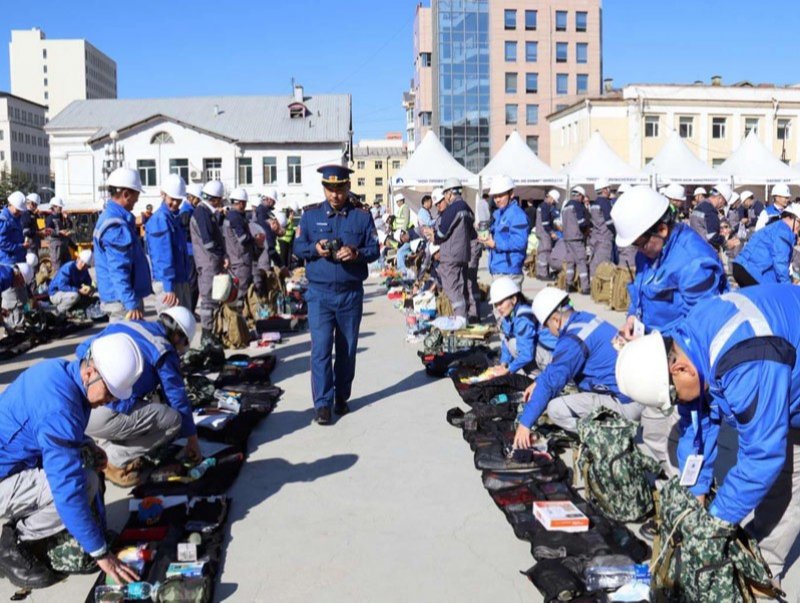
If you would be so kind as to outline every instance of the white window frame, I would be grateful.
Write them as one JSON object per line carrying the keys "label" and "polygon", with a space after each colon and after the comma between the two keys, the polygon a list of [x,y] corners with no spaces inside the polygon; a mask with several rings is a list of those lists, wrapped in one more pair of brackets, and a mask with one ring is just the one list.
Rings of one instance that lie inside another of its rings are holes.
{"label": "white window frame", "polygon": [[287,180],[289,185],[302,185],[302,158],[299,156],[287,156]]}
{"label": "white window frame", "polygon": [[157,186],[157,174],[156,159],[139,159],[137,162],[137,169],[143,186],[148,186],[152,187]]}
{"label": "white window frame", "polygon": [[262,177],[264,185],[276,183],[278,179],[277,170],[277,157],[273,156],[264,156],[262,159]]}
{"label": "white window frame", "polygon": [[656,138],[659,136],[660,122],[660,115],[646,115],[644,118],[644,138]]}
{"label": "white window frame", "polygon": [[[693,138],[694,134],[694,116],[679,116],[678,126],[679,136],[682,138]],[[685,137],[683,134],[684,130],[687,134]]]}
{"label": "white window frame", "polygon": [[252,157],[241,157],[237,159],[237,181],[239,185],[252,185],[253,181],[253,172]]}
{"label": "white window frame", "polygon": [[711,138],[714,140],[722,140],[726,139],[727,131],[727,117],[721,116],[712,117],[711,132]]}

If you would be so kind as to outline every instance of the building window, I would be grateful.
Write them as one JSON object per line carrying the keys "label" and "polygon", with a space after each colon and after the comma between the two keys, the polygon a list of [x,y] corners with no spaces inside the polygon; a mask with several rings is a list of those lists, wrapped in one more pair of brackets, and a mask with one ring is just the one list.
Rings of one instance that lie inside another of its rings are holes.
{"label": "building window", "polygon": [[47,50],[45,49],[42,50],[43,58],[46,59],[47,57]]}
{"label": "building window", "polygon": [[690,116],[680,116],[679,119],[679,136],[682,138],[693,138],[693,126],[694,118]]}
{"label": "building window", "polygon": [[505,62],[515,62],[517,55],[517,42],[513,41],[505,41]]}
{"label": "building window", "polygon": [[505,73],[505,92],[508,94],[513,94],[517,93],[517,73]]}
{"label": "building window", "polygon": [[4,151],[0,150],[0,161],[5,161],[5,155]]}
{"label": "building window", "polygon": [[644,136],[648,138],[653,138],[659,136],[659,125],[660,117],[656,115],[645,115]]}
{"label": "building window", "polygon": [[374,169],[378,170],[382,170],[383,168],[383,161],[381,160],[376,160],[374,163]]}
{"label": "building window", "polygon": [[262,161],[263,183],[266,184],[274,184],[277,180],[277,161],[275,156],[265,156]]}
{"label": "building window", "polygon": [[516,30],[516,10],[512,9],[504,9],[504,26],[506,30]]}
{"label": "building window", "polygon": [[365,179],[364,177],[361,177],[357,178],[357,186],[362,187],[366,186],[365,185]]}
{"label": "building window", "polygon": [[137,160],[137,168],[143,186],[156,186],[156,160],[145,159],[147,160]]}
{"label": "building window", "polygon": [[189,182],[189,166],[188,159],[169,159],[169,173],[179,175],[185,182]]}
{"label": "building window", "polygon": [[420,62],[422,67],[431,67],[432,63],[432,57],[431,53],[427,52],[421,52],[420,55]]}
{"label": "building window", "polygon": [[365,161],[361,160],[357,161],[357,169],[365,169]]}
{"label": "building window", "polygon": [[588,63],[588,43],[577,43],[576,48],[576,62],[580,64],[584,64]]}
{"label": "building window", "polygon": [[567,11],[556,11],[556,31],[562,31],[562,32],[567,30]]}
{"label": "building window", "polygon": [[791,135],[790,129],[791,119],[782,118],[777,120],[777,140],[788,140]]}
{"label": "building window", "polygon": [[47,74],[45,73],[49,72],[47,70],[47,65],[43,65],[43,73]]}
{"label": "building window", "polygon": [[174,144],[174,139],[170,134],[166,132],[157,132],[151,139],[150,143],[158,145],[163,144]]}
{"label": "building window", "polygon": [[725,159],[726,158],[712,158],[712,167],[716,168],[720,166],[724,163]]}
{"label": "building window", "polygon": [[525,10],[525,29],[529,31],[537,29],[537,10]]}
{"label": "building window", "polygon": [[238,184],[243,185],[247,185],[252,184],[253,178],[252,158],[247,157],[238,159]]}
{"label": "building window", "polygon": [[558,95],[564,95],[568,94],[568,74],[556,74],[556,91]]}
{"label": "building window", "polygon": [[375,186],[383,186],[383,178],[381,177],[376,177],[375,180]]}
{"label": "building window", "polygon": [[538,154],[539,146],[539,136],[535,135],[527,135],[526,138],[526,142],[529,147],[534,153]]}
{"label": "building window", "polygon": [[727,118],[723,117],[712,117],[712,139],[722,139],[726,138],[726,124]]}
{"label": "building window", "polygon": [[375,197],[375,201],[379,203],[383,203],[384,199],[384,197],[382,193],[380,194],[376,194]]}
{"label": "building window", "polygon": [[588,12],[578,11],[576,14],[576,32],[586,32],[587,30]]}
{"label": "building window", "polygon": [[423,126],[430,126],[432,122],[432,112],[421,112],[420,115],[420,124]]}
{"label": "building window", "polygon": [[538,58],[538,43],[535,41],[530,41],[525,43],[526,62],[537,62]]}
{"label": "building window", "polygon": [[514,104],[505,104],[505,125],[516,125],[518,122],[518,105]]}
{"label": "building window", "polygon": [[538,125],[539,110],[539,106],[536,104],[526,104],[526,125]]}
{"label": "building window", "polygon": [[744,133],[745,137],[751,133],[749,132],[755,132],[756,136],[758,134],[759,124],[759,118],[755,117],[746,117],[745,122]]}
{"label": "building window", "polygon": [[556,45],[556,63],[563,63],[567,62],[568,48],[568,44],[565,42],[558,42]]}
{"label": "building window", "polygon": [[44,93],[44,98],[45,100],[49,99],[49,94],[46,90]]}
{"label": "building window", "polygon": [[297,156],[288,156],[287,161],[288,183],[291,184],[302,184],[301,157]]}
{"label": "building window", "polygon": [[538,93],[538,73],[526,73],[526,93]]}
{"label": "building window", "polygon": [[392,166],[390,167],[395,170],[400,168],[401,166],[401,162],[398,160],[393,160],[392,162]]}
{"label": "building window", "polygon": [[215,180],[221,180],[221,170],[222,162],[221,158],[211,158],[203,160],[205,179],[206,181]]}
{"label": "building window", "polygon": [[0,141],[4,140],[4,130],[0,130]]}
{"label": "building window", "polygon": [[588,91],[588,84],[589,78],[588,74],[578,74],[576,77],[576,94],[586,94]]}
{"label": "building window", "polygon": [[48,78],[44,77],[46,78],[43,78],[43,83],[45,87],[48,86]]}

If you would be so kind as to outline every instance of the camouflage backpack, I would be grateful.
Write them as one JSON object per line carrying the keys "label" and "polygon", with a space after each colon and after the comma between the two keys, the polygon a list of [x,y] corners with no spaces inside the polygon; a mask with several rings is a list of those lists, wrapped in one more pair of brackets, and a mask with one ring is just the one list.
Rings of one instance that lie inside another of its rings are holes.
{"label": "camouflage backpack", "polygon": [[592,276],[591,283],[591,297],[595,302],[604,303],[610,303],[612,292],[612,283],[614,274],[616,270],[616,266],[610,262],[603,262],[597,266],[595,272]]}
{"label": "camouflage backpack", "polygon": [[63,531],[47,539],[47,558],[52,569],[57,572],[71,574],[87,574],[97,571],[96,561],[87,553],[83,549],[74,537],[68,531]]}
{"label": "camouflage backpack", "polygon": [[213,330],[214,335],[219,338],[226,349],[240,349],[249,346],[250,336],[249,330],[245,319],[227,303],[221,304],[214,317]]}
{"label": "camouflage backpack", "polygon": [[578,422],[578,434],[580,441],[578,464],[585,484],[587,496],[597,504],[610,518],[620,521],[638,521],[653,511],[653,494],[647,473],[659,474],[660,470],[658,462],[640,452],[634,441],[637,431],[637,425],[610,409],[599,407]]}
{"label": "camouflage backpack", "polygon": [[634,276],[633,271],[626,267],[621,267],[617,266],[614,275],[612,279],[610,301],[611,310],[624,311],[628,309],[630,302],[628,286],[632,281]]}
{"label": "camouflage backpack", "polygon": [[751,588],[757,586],[761,591],[776,597],[784,595],[771,584],[772,575],[760,552],[757,543],[743,529],[711,516],[687,489],[679,485],[679,478],[675,477],[667,481],[656,497],[656,515],[658,530],[653,546],[652,587],[656,601],[669,601],[715,603],[751,603],[756,600]]}

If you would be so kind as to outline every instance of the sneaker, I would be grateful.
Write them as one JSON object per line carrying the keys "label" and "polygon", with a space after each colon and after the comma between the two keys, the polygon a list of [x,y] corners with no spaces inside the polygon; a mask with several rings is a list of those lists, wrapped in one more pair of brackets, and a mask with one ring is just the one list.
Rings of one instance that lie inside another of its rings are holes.
{"label": "sneaker", "polygon": [[15,530],[13,526],[5,524],[0,535],[0,575],[4,576],[16,587],[26,589],[36,589],[49,587],[62,579],[62,576],[51,570],[35,558],[25,545],[19,541]]}
{"label": "sneaker", "polygon": [[118,467],[108,463],[104,471],[105,477],[111,482],[121,488],[131,488],[137,486],[140,481],[140,474],[135,461],[122,467]]}
{"label": "sneaker", "polygon": [[327,406],[316,409],[316,412],[314,420],[317,424],[322,425],[331,425],[331,409]]}

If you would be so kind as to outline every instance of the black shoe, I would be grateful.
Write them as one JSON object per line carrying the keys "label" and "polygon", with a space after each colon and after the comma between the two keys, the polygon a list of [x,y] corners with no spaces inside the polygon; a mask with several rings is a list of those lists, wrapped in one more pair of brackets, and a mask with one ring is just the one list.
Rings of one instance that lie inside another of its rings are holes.
{"label": "black shoe", "polygon": [[646,541],[652,543],[657,532],[657,525],[655,519],[651,518],[643,523],[639,529],[639,533],[642,538]]}
{"label": "black shoe", "polygon": [[350,412],[350,408],[347,402],[342,400],[335,401],[334,409],[334,413],[338,416],[342,416],[347,414]]}
{"label": "black shoe", "polygon": [[15,529],[7,524],[2,527],[2,533],[0,537],[0,575],[5,576],[15,587],[30,589],[46,588],[61,580],[62,576],[51,570],[39,561],[18,541]]}
{"label": "black shoe", "polygon": [[467,324],[470,325],[475,325],[480,324],[480,317],[476,316],[472,316],[468,318]]}
{"label": "black shoe", "polygon": [[588,289],[582,289],[580,293],[583,295],[590,295],[590,289],[586,288]]}
{"label": "black shoe", "polygon": [[330,408],[326,406],[316,409],[316,412],[314,420],[317,424],[322,425],[327,425],[331,424],[331,412]]}

